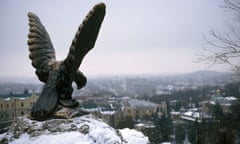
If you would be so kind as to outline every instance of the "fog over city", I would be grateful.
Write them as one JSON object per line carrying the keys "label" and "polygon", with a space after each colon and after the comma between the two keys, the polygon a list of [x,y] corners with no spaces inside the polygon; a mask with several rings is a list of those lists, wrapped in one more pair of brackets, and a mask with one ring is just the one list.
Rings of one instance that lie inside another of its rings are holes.
{"label": "fog over city", "polygon": [[[202,48],[205,42],[203,38],[203,34],[207,36],[212,29],[221,31],[222,32],[227,31],[226,22],[231,23],[229,19],[229,14],[221,8],[222,2],[217,0],[190,0],[180,1],[176,0],[170,1],[165,0],[161,1],[156,0],[146,1],[115,1],[105,0],[107,12],[95,46],[85,58],[80,68],[87,76],[96,75],[116,75],[123,74],[127,75],[152,74],[165,74],[188,73],[200,70],[205,70],[228,71],[228,67],[224,65],[216,65],[212,67],[204,63],[196,63],[198,54],[203,52]],[[0,63],[1,67],[0,76],[5,78],[14,77],[35,77],[34,70],[28,57],[29,53],[27,44],[28,24],[27,14],[30,10],[38,15],[48,32],[56,51],[56,55],[58,60],[64,59],[68,52],[72,40],[81,22],[92,6],[99,1],[95,0],[86,2],[82,0],[74,0],[70,2],[53,0],[54,1],[30,1],[24,0],[20,1],[8,0],[4,0],[0,2],[0,16],[1,20],[0,35]]]}

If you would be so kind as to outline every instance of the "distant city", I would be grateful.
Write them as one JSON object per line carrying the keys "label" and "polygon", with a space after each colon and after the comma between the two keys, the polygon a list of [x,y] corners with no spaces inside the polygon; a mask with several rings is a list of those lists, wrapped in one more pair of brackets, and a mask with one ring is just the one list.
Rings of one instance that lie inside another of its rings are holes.
{"label": "distant city", "polygon": [[[73,84],[74,89],[73,96],[79,103],[79,108],[92,114],[102,119],[116,129],[127,128],[133,128],[143,132],[149,139],[153,143],[160,143],[164,142],[175,143],[232,143],[236,143],[240,142],[240,132],[237,125],[240,125],[239,121],[240,95],[240,83],[233,80],[231,74],[227,73],[211,71],[198,71],[196,72],[187,74],[171,75],[117,76],[110,76],[89,78],[86,86],[82,90],[77,90],[75,84]],[[16,81],[5,81],[0,82],[0,121],[0,131],[6,131],[9,125],[13,121],[14,117],[28,114],[42,90],[43,84],[35,80],[27,79],[24,81],[17,81],[21,79],[16,79]]]}
{"label": "distant city", "polygon": [[[143,75],[137,76],[139,75],[133,76],[135,75],[127,76],[100,76],[88,77],[88,81],[86,87],[81,90],[76,90],[76,85],[75,87],[73,83],[74,89],[74,96],[82,96],[91,95],[98,92],[103,91],[115,94],[118,96],[124,94],[128,96],[135,96],[145,94],[151,95],[156,94],[166,93],[170,92],[174,90],[178,90],[192,88],[196,88],[200,87],[204,85],[220,85],[225,83],[231,80],[231,74],[226,72],[204,71],[198,71],[191,73],[187,74],[167,75]],[[40,93],[43,85],[40,81],[35,78],[27,78],[25,77],[21,78],[0,78],[0,94],[18,93],[22,93],[26,88],[31,92]],[[87,94],[91,92],[93,94]]]}

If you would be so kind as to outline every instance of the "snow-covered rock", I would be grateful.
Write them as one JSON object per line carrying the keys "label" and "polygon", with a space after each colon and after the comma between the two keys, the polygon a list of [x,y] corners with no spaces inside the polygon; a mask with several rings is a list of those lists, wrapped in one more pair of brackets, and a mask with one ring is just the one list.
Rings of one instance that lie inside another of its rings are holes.
{"label": "snow-covered rock", "polygon": [[126,140],[128,144],[145,144],[149,143],[149,141],[148,137],[147,137],[141,132],[137,131],[133,129],[126,128],[124,129],[119,130],[124,140]]}
{"label": "snow-covered rock", "polygon": [[145,144],[149,143],[148,138],[138,131],[129,129],[117,130],[111,127],[100,119],[98,119],[91,115],[84,115],[86,116],[77,117],[70,119],[52,119],[44,121],[37,121],[29,119],[25,117],[17,117],[7,133],[0,135],[0,144],[42,144],[44,143],[49,144],[109,144],[134,144],[136,143],[141,144]]}

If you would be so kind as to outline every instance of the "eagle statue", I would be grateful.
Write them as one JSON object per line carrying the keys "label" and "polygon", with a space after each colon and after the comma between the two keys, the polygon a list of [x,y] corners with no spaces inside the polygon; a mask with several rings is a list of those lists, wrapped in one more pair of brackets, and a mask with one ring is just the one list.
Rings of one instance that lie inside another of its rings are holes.
{"label": "eagle statue", "polygon": [[72,91],[73,93],[72,83],[75,82],[78,89],[80,89],[85,86],[87,80],[81,71],[78,70],[80,66],[85,55],[94,47],[101,25],[105,15],[105,3],[100,3],[95,5],[85,18],[82,23],[79,27],[70,47],[67,57],[61,61],[57,61],[55,55],[55,50],[53,46],[49,36],[45,28],[42,24],[40,20],[34,13],[30,12],[28,13],[29,23],[28,45],[30,53],[29,56],[32,62],[32,66],[37,70],[35,72],[39,80],[45,83],[42,91],[38,99],[31,109],[31,116],[36,119],[45,119],[51,116],[56,110],[59,106],[62,107],[73,108],[78,106],[78,102],[72,98]]}

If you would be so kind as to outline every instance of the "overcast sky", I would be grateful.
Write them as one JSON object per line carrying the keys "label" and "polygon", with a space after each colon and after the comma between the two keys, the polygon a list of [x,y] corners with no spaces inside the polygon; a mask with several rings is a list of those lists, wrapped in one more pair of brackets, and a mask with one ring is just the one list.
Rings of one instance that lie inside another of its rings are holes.
{"label": "overcast sky", "polygon": [[[226,22],[229,18],[228,14],[220,7],[222,0],[142,0],[121,0],[117,1],[111,0],[103,0],[106,5],[106,16],[103,23],[94,49],[89,52],[80,68],[86,75],[106,75],[129,74],[154,74],[179,73],[192,72],[198,70],[207,70],[228,71],[227,67],[222,65],[209,68],[209,65],[195,62],[197,58],[197,53],[201,52],[204,41],[203,34],[208,34],[210,30],[214,29],[220,31],[226,31]],[[28,24],[27,13],[30,11],[38,15],[48,32],[56,51],[57,60],[61,60],[65,58],[78,27],[88,12],[95,4],[101,2],[96,0],[87,1],[85,0],[43,0],[39,1],[19,0],[0,0],[0,63],[0,77],[35,77],[34,70],[28,57],[27,36],[29,29]]]}

